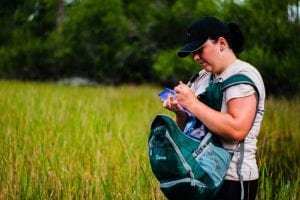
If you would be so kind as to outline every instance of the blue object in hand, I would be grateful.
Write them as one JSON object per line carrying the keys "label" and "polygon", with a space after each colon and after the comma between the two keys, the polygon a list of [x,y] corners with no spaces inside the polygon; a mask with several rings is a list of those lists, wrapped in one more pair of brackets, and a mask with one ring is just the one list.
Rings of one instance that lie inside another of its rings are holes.
{"label": "blue object in hand", "polygon": [[173,96],[177,93],[175,91],[168,88],[165,88],[165,89],[157,95],[160,97],[161,101],[164,101],[168,98],[169,94],[173,95]]}

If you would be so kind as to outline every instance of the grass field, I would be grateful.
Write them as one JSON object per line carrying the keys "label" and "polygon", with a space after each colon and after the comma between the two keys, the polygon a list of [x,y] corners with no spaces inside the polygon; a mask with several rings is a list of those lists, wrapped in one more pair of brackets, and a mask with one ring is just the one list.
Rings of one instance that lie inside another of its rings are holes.
{"label": "grass field", "polygon": [[[169,113],[163,109],[156,95],[161,89],[153,86],[87,87],[76,87],[62,86],[49,83],[31,83],[0,81],[0,199],[146,199],[163,199],[158,183],[152,174],[147,155],[147,141],[151,122],[157,113]],[[299,189],[300,183],[299,158],[300,146],[300,99],[287,100],[283,99],[267,98],[265,118],[259,139],[258,156],[261,177],[260,182],[258,199],[264,200],[269,199],[298,200],[300,196]]]}

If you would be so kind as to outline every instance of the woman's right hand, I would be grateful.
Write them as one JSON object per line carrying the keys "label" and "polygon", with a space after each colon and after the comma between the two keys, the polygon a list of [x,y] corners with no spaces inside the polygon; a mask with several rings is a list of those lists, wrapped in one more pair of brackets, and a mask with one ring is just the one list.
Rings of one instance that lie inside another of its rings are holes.
{"label": "woman's right hand", "polygon": [[177,101],[174,95],[169,95],[167,99],[163,102],[163,107],[175,113],[176,114],[176,118],[175,120],[180,129],[183,131],[187,121],[188,117],[187,113],[185,112],[183,108]]}
{"label": "woman's right hand", "polygon": [[185,113],[182,106],[178,103],[174,95],[169,95],[167,99],[163,102],[163,107],[173,112],[178,115],[180,115],[185,114]]}

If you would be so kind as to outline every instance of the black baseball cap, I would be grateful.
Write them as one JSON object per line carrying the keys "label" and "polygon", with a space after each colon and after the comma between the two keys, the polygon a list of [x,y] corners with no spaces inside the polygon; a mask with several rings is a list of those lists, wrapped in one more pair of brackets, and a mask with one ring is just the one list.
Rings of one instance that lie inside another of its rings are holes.
{"label": "black baseball cap", "polygon": [[187,56],[189,54],[199,49],[200,46],[206,42],[208,38],[213,38],[229,34],[229,29],[225,23],[224,23],[220,20],[214,17],[206,16],[207,17],[203,17],[196,21],[192,23],[190,27],[187,30],[185,38],[185,46],[176,54],[180,57],[183,58]]}

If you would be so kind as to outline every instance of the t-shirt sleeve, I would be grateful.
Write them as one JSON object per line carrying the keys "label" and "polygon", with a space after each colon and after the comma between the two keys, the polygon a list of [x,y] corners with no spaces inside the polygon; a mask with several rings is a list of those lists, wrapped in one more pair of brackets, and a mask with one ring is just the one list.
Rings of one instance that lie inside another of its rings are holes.
{"label": "t-shirt sleeve", "polygon": [[225,101],[227,102],[232,99],[235,98],[237,98],[249,96],[255,93],[255,91],[253,87],[251,85],[247,84],[239,84],[228,88],[225,91]]}

